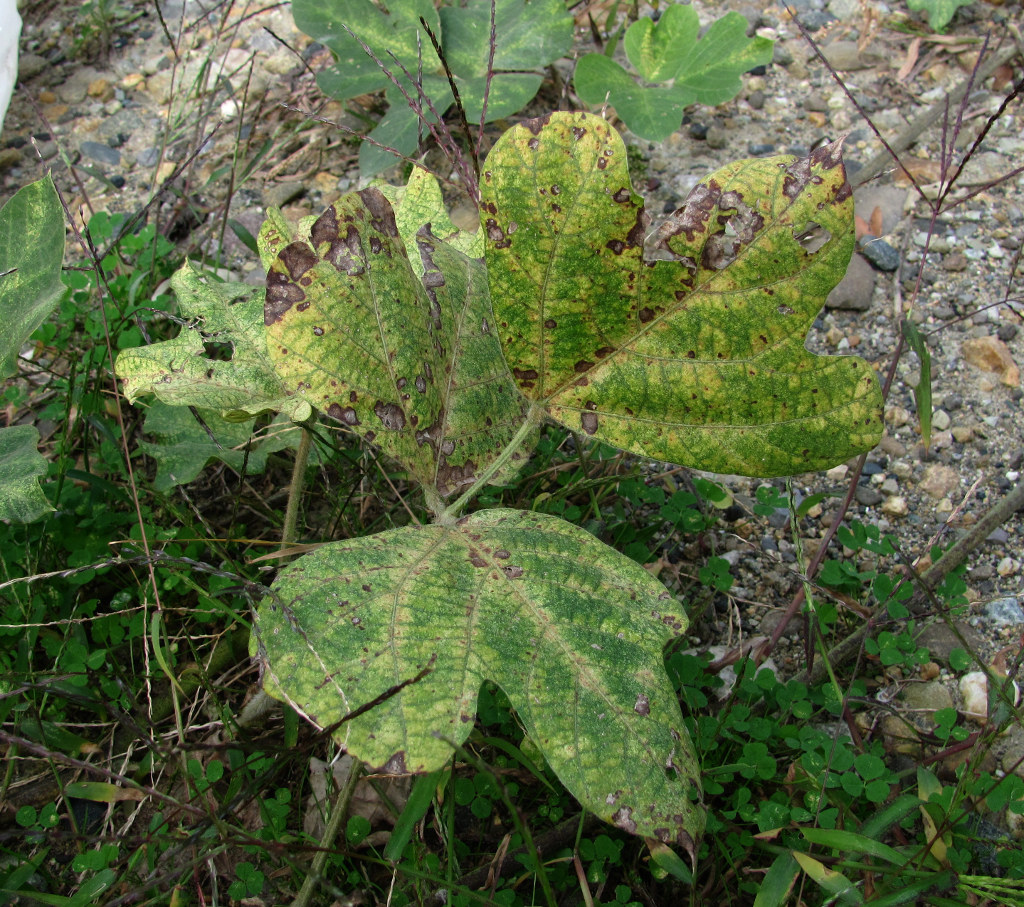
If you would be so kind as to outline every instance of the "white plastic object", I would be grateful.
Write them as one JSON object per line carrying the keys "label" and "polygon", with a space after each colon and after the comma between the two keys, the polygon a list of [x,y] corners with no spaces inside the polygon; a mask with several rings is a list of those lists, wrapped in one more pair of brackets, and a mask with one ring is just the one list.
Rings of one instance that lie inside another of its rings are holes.
{"label": "white plastic object", "polygon": [[0,0],[0,131],[17,80],[18,72],[18,49],[22,23],[17,7],[17,0]]}

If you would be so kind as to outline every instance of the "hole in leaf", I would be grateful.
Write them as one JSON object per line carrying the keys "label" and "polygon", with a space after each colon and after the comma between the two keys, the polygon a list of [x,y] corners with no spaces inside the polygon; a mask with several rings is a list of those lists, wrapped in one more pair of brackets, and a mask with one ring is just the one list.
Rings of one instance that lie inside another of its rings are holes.
{"label": "hole in leaf", "polygon": [[829,230],[812,221],[808,221],[800,231],[794,228],[793,237],[808,254],[814,254],[827,244],[833,238]]}

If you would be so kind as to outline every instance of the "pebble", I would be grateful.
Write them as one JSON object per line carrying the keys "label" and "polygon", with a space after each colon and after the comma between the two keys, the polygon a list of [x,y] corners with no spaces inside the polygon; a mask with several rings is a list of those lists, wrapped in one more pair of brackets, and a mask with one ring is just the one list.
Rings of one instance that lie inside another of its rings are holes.
{"label": "pebble", "polygon": [[987,335],[982,337],[966,339],[960,346],[964,358],[967,362],[984,371],[998,374],[1002,383],[1012,387],[1020,386],[1020,372],[1006,344],[997,337]]}
{"label": "pebble", "polygon": [[22,53],[18,60],[18,81],[26,81],[33,78],[41,73],[51,66],[48,60],[40,55],[29,53]]}
{"label": "pebble", "polygon": [[893,496],[886,499],[881,506],[881,511],[887,515],[900,517],[905,516],[909,513],[909,507],[906,498],[901,496]]}
{"label": "pebble", "polygon": [[865,260],[855,254],[851,259],[844,278],[830,292],[825,303],[828,308],[853,311],[866,311],[870,308],[876,280],[876,272]]}
{"label": "pebble", "polygon": [[709,127],[705,137],[708,147],[715,149],[721,149],[726,147],[728,135],[727,130],[717,124]]}
{"label": "pebble", "polygon": [[984,608],[985,614],[993,623],[1002,626],[1012,626],[1024,624],[1024,611],[1016,597],[1011,596],[993,600],[987,603]]}
{"label": "pebble", "polygon": [[838,71],[854,71],[864,69],[874,65],[870,55],[862,54],[856,41],[838,40],[832,42],[821,49],[823,55],[830,65]]}
{"label": "pebble", "polygon": [[135,157],[136,163],[140,166],[146,168],[156,166],[160,157],[160,150],[155,147],[148,147],[136,152]]}
{"label": "pebble", "polygon": [[893,272],[899,267],[900,259],[899,252],[883,239],[866,234],[858,242],[858,248],[861,254],[877,269],[884,272]]}
{"label": "pebble", "polygon": [[95,161],[112,166],[119,166],[121,157],[119,150],[102,143],[91,141],[83,141],[79,147],[83,155],[90,158]]}
{"label": "pebble", "polygon": [[987,675],[980,671],[974,671],[963,676],[959,683],[959,689],[963,703],[963,710],[966,717],[980,724],[984,724],[987,720],[988,712],[988,688]]}
{"label": "pebble", "polygon": [[951,467],[939,464],[932,464],[927,467],[919,485],[920,490],[934,499],[940,499],[949,496],[959,488],[960,482],[959,473]]}
{"label": "pebble", "polygon": [[863,485],[858,485],[854,495],[857,502],[865,506],[875,506],[882,502],[884,497],[881,492],[869,486]]}
{"label": "pebble", "polygon": [[999,576],[1004,578],[1015,575],[1020,570],[1020,562],[1010,557],[1005,557],[1000,560],[995,570]]}
{"label": "pebble", "polygon": [[932,427],[940,431],[946,431],[950,426],[951,420],[949,415],[945,410],[937,409],[932,413]]}

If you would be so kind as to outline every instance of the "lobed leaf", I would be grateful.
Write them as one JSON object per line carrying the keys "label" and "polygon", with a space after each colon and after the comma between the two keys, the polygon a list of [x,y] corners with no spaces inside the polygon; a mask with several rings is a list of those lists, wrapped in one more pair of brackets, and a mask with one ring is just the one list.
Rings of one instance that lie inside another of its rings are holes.
{"label": "lobed leaf", "polygon": [[[321,727],[333,727],[336,739],[355,756],[386,772],[429,772],[442,767],[472,730],[480,684],[489,678],[506,693],[524,727],[567,788],[588,809],[625,830],[693,850],[704,823],[698,768],[662,658],[664,644],[684,632],[688,620],[668,592],[643,568],[575,526],[548,515],[507,510],[475,512],[454,525],[411,526],[370,537],[326,545],[282,571],[260,608],[253,652],[262,659],[266,689]],[[349,717],[370,702],[372,709]]]}
{"label": "lobed leaf", "polygon": [[841,279],[853,249],[852,196],[837,143],[817,150],[805,161],[786,156],[737,162],[724,167],[698,185],[683,206],[647,242],[652,259],[645,259],[646,218],[642,199],[631,190],[624,146],[617,132],[601,118],[581,113],[557,113],[523,123],[503,135],[488,156],[481,185],[487,264],[495,317],[505,357],[521,390],[559,422],[618,447],[652,458],[719,472],[767,477],[827,468],[875,445],[881,436],[881,395],[872,369],[858,357],[816,357],[803,348],[804,337],[831,288]]}
{"label": "lobed leaf", "polygon": [[66,292],[61,277],[65,244],[65,233],[63,211],[51,178],[47,176],[23,187],[0,210],[0,378],[17,372],[17,360],[21,347],[37,327],[49,316]]}
{"label": "lobed leaf", "polygon": [[180,406],[190,405],[218,411],[235,421],[246,421],[262,411],[281,411],[296,421],[305,421],[312,411],[304,401],[288,394],[269,360],[263,325],[264,290],[242,283],[217,281],[197,270],[187,262],[173,276],[170,282],[177,296],[179,313],[186,322],[176,338],[120,352],[115,364],[116,373],[122,379],[125,396],[131,402],[144,395],[152,394],[165,404]]}
{"label": "lobed leaf", "polygon": [[698,41],[699,23],[697,14],[690,5],[674,4],[667,7],[657,23],[646,17],[634,22],[626,32],[623,43],[628,60],[638,74],[639,80],[603,54],[591,53],[579,59],[574,76],[574,85],[580,98],[591,107],[610,103],[629,129],[641,137],[653,141],[662,141],[679,128],[684,107],[697,102],[712,106],[731,100],[740,91],[742,74],[757,66],[767,64],[772,59],[773,43],[764,37],[746,38],[747,20],[739,12],[731,11],[712,23],[703,37]]}
{"label": "lobed leaf", "polygon": [[39,486],[38,478],[47,473],[47,462],[39,453],[37,447],[40,437],[34,425],[15,425],[0,429],[0,520],[27,523],[33,522],[54,509]]}
{"label": "lobed leaf", "polygon": [[[489,294],[483,265],[439,241],[424,224],[413,237],[400,235],[394,211],[380,189],[369,188],[342,198],[311,225],[308,241],[296,240],[282,250],[269,271],[265,319],[272,361],[286,388],[377,446],[444,497],[473,481],[480,470],[498,456],[525,419],[526,402],[517,394],[492,331]],[[416,243],[417,271],[411,266],[405,247]],[[416,219],[412,207],[402,215],[410,228]]]}
{"label": "lobed leaf", "polygon": [[156,461],[157,469],[154,486],[159,491],[169,491],[175,486],[191,483],[211,461],[221,461],[239,473],[254,475],[264,472],[269,454],[298,445],[302,428],[281,417],[254,437],[251,422],[227,421],[214,410],[196,409],[204,424],[200,423],[189,409],[156,401],[147,410],[144,431],[152,440],[138,442],[140,449]]}

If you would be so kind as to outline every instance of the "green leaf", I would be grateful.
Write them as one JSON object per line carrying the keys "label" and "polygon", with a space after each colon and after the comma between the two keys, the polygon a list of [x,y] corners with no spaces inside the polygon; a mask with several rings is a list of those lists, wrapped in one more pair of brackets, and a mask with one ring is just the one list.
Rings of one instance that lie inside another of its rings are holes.
{"label": "green leaf", "polygon": [[[571,50],[573,38],[573,20],[560,0],[495,0],[495,32],[497,39],[493,62],[496,77],[506,71],[540,70]],[[459,78],[486,77],[491,31],[491,0],[476,0],[463,5],[442,6],[439,14],[444,36],[443,43],[446,58],[454,74]]]}
{"label": "green leaf", "polygon": [[38,483],[38,477],[46,475],[47,463],[37,450],[40,436],[34,425],[18,425],[0,429],[0,519],[28,523],[32,522],[54,509],[48,501]]}
{"label": "green leaf", "polygon": [[696,45],[700,26],[698,15],[691,5],[673,4],[666,7],[657,24],[649,17],[640,18],[627,29],[623,43],[628,60],[645,82],[665,82],[673,80],[687,64],[687,60]]}
{"label": "green leaf", "polygon": [[264,290],[246,284],[217,281],[186,263],[172,276],[171,284],[177,294],[180,316],[188,320],[175,339],[120,352],[116,362],[116,373],[124,380],[124,392],[130,403],[145,394],[154,394],[161,402],[178,406],[189,405],[220,411],[228,418],[244,421],[263,411],[279,411],[300,422],[312,414],[309,405],[286,390],[269,360],[263,322]]}
{"label": "green leaf", "polygon": [[742,87],[741,74],[757,66],[766,65],[771,61],[773,53],[773,41],[759,37],[749,39],[745,36],[748,25],[746,18],[733,10],[712,23],[677,77],[673,86],[693,91],[696,102],[709,106],[725,103],[737,95]]}
{"label": "green leaf", "polygon": [[51,178],[47,176],[20,189],[0,210],[0,378],[17,372],[17,359],[22,345],[55,308],[65,293],[61,275],[65,245],[65,235],[63,211]]}
{"label": "green leaf", "polygon": [[394,56],[403,63],[414,77],[420,72],[433,75],[441,72],[441,64],[420,21],[421,16],[436,35],[440,33],[438,14],[431,0],[405,0],[390,5],[388,13],[368,0],[293,0],[292,9],[296,25],[313,39],[328,46],[338,57],[337,63],[320,77],[320,88],[328,95],[343,100],[386,88],[392,83],[372,58],[366,54],[360,41],[416,96],[414,90],[394,62]]}
{"label": "green leaf", "polygon": [[765,875],[756,895],[753,907],[780,907],[785,901],[799,872],[799,867],[791,852],[787,851],[778,855]]}
{"label": "green leaf", "polygon": [[689,93],[670,87],[646,87],[638,84],[623,67],[602,54],[592,53],[581,58],[577,64],[574,76],[575,90],[584,103],[596,107],[609,103],[633,133],[649,141],[661,141],[680,128],[684,108],[694,100]]}
{"label": "green leaf", "polygon": [[[417,154],[421,137],[429,133],[426,127],[398,90],[392,87],[386,93],[390,107],[377,125],[367,136],[374,141],[366,141],[361,144],[359,153],[360,171],[363,178],[371,178],[400,162],[390,148],[407,158]],[[441,77],[424,76],[423,81],[424,90],[434,103],[436,111],[442,112],[448,108],[454,99],[447,80]],[[425,117],[430,121],[434,121],[434,116],[424,109]]]}
{"label": "green leaf", "polygon": [[[309,242],[299,240],[284,248],[270,268],[265,316],[271,359],[286,387],[294,387],[299,397],[376,445],[444,497],[472,482],[480,470],[497,458],[525,420],[527,403],[518,393],[504,363],[494,328],[484,264],[460,253],[421,227],[414,238],[420,278],[411,266],[393,209],[379,189],[369,188],[341,198],[312,224]],[[515,470],[529,451],[519,451],[508,468]],[[416,219],[409,211],[404,224],[412,227]]]}
{"label": "green leaf", "polygon": [[[641,198],[631,191],[623,140],[604,120],[585,113],[557,113],[524,123],[503,134],[487,158],[481,182],[486,254],[494,313],[505,357],[522,391],[564,425],[636,454],[717,472],[769,477],[830,467],[874,446],[882,435],[881,395],[871,366],[856,357],[817,357],[804,349],[804,337],[831,288],[842,278],[853,248],[852,199],[838,145],[824,146],[805,160],[784,156],[733,163],[706,178],[647,243],[652,260],[643,257],[647,221]],[[799,240],[813,224],[828,236],[824,244],[808,252]]]}
{"label": "green leaf", "polygon": [[649,141],[661,141],[679,128],[684,107],[697,102],[712,106],[731,100],[741,89],[740,75],[771,60],[774,45],[767,38],[746,38],[747,21],[740,13],[730,12],[713,22],[702,39],[698,40],[699,24],[697,14],[690,6],[675,4],[667,7],[657,23],[648,18],[637,20],[626,32],[624,45],[629,61],[638,73],[639,80],[604,54],[588,54],[579,60],[574,76],[574,86],[579,97],[588,105],[599,106],[609,102],[632,132]]}
{"label": "green leaf", "polygon": [[912,10],[923,10],[928,12],[929,26],[937,32],[942,32],[952,19],[959,7],[971,5],[972,0],[907,0],[908,8]]}
{"label": "green leaf", "polygon": [[801,828],[801,834],[811,843],[853,853],[863,853],[881,859],[899,866],[905,865],[909,859],[893,848],[885,844],[857,833],[835,829]]}
{"label": "green leaf", "polygon": [[917,356],[920,364],[920,375],[918,383],[913,389],[922,439],[922,443],[926,451],[930,447],[931,439],[932,409],[931,364],[930,354],[924,339],[916,325],[908,319],[902,321],[902,330],[908,344]]}
{"label": "green leaf", "polygon": [[441,768],[472,730],[480,684],[489,678],[507,694],[524,728],[563,783],[588,810],[628,831],[691,849],[703,826],[698,769],[663,662],[663,645],[683,633],[688,622],[678,604],[646,570],[582,530],[552,516],[507,510],[475,512],[454,525],[411,526],[370,537],[325,545],[282,571],[259,610],[252,647],[263,663],[266,689],[323,727],[333,726],[363,706],[373,707],[336,727],[335,737],[352,755],[389,772],[429,772]]}
{"label": "green leaf", "polygon": [[837,871],[828,869],[823,863],[808,855],[794,850],[793,856],[807,875],[825,891],[844,904],[858,905],[863,903],[863,898],[860,892],[849,879]]}
{"label": "green leaf", "polygon": [[[272,452],[297,446],[302,428],[281,417],[254,440],[252,422],[243,423],[225,420],[214,410],[196,410],[212,433],[212,439],[189,409],[168,405],[157,401],[148,408],[143,430],[155,440],[139,442],[139,448],[157,461],[157,474],[153,485],[160,492],[193,481],[212,459],[221,461],[240,473],[244,464],[247,475],[259,474],[265,470],[267,457]],[[253,438],[247,458],[245,447]]]}

